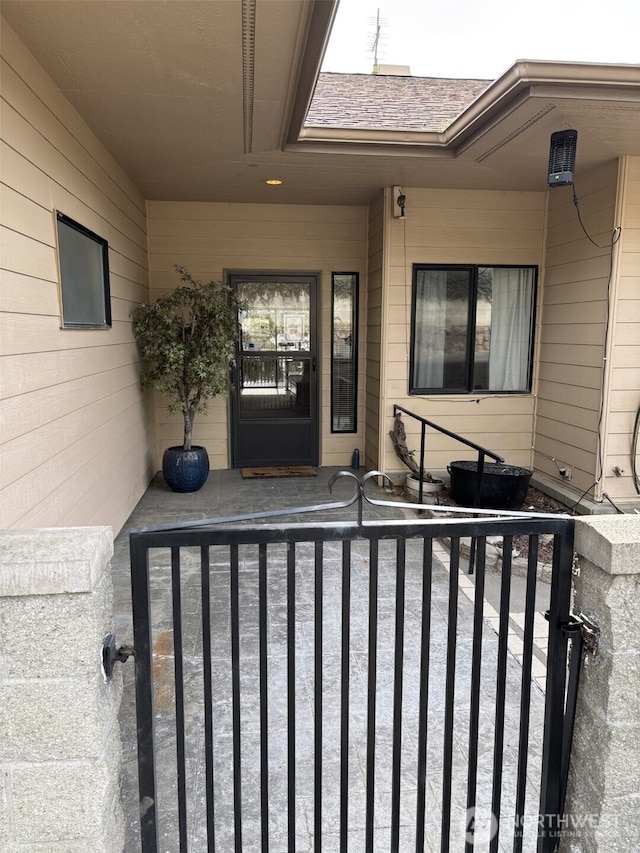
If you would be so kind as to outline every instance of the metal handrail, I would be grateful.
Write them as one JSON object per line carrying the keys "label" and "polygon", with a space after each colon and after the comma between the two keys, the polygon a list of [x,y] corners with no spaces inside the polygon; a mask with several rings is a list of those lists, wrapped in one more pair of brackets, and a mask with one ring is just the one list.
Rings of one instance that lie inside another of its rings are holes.
{"label": "metal handrail", "polygon": [[422,504],[423,492],[424,460],[426,427],[428,426],[437,431],[452,438],[460,443],[477,451],[478,457],[474,505],[479,506],[480,500],[481,482],[484,469],[485,456],[493,459],[498,463],[504,463],[504,457],[494,453],[486,448],[459,435],[409,410],[398,404],[394,404],[393,414],[394,418],[400,412],[413,418],[421,423],[420,466],[420,472],[418,499]]}

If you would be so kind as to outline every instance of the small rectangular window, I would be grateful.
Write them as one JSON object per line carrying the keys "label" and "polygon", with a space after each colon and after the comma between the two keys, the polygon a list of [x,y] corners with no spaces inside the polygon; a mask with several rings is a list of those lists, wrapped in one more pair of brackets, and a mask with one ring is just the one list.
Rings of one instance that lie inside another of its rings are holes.
{"label": "small rectangular window", "polygon": [[357,328],[358,306],[358,273],[332,273],[332,338],[331,361],[331,432],[336,433],[354,433],[357,428]]}
{"label": "small rectangular window", "polygon": [[436,393],[527,392],[531,387],[536,274],[535,267],[443,266],[414,265],[413,283],[410,394]]}
{"label": "small rectangular window", "polygon": [[104,329],[111,327],[111,314],[107,241],[83,226],[61,213],[57,212],[57,226],[62,315],[62,327],[67,328],[97,328]]}

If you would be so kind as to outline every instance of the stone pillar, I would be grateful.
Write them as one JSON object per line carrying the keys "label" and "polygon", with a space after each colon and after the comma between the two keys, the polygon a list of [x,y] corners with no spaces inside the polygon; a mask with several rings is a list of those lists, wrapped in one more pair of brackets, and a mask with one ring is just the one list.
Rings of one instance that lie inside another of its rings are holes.
{"label": "stone pillar", "polygon": [[102,639],[112,628],[112,594],[110,560],[114,549],[111,528],[88,528],[0,531],[0,849],[9,853],[46,851],[123,853],[124,826],[119,791],[120,744],[117,715],[122,693],[122,678],[119,672],[108,682],[102,672]]}
{"label": "stone pillar", "polygon": [[560,850],[564,853],[628,853],[640,850],[640,630],[637,619],[640,600],[640,515],[602,515],[576,521],[576,544],[579,572],[575,580],[575,612],[583,611],[601,630],[597,655],[585,657],[581,673],[566,808],[566,832]]}

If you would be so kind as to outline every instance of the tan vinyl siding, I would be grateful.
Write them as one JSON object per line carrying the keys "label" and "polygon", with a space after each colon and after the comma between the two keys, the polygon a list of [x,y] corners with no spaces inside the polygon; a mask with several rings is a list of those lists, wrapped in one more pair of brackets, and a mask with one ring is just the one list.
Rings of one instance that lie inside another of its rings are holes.
{"label": "tan vinyl siding", "polygon": [[[633,483],[631,461],[633,427],[640,404],[640,157],[624,159],[621,164],[620,198],[621,226],[617,271],[618,275],[616,309],[611,337],[610,362],[610,381],[607,405],[607,432],[604,469],[604,489],[613,500],[639,499]],[[636,453],[636,470],[640,473],[640,453]],[[614,475],[614,467],[624,472],[619,476]]]}
{"label": "tan vinyl siding", "polygon": [[[331,272],[356,272],[360,274],[361,307],[366,268],[367,208],[353,207],[154,202],[149,202],[149,239],[151,284],[153,298],[173,288],[179,283],[173,265],[184,265],[196,279],[223,279],[226,271],[282,272],[291,271],[319,273],[319,319],[318,362],[320,370],[320,461],[322,465],[349,465],[354,447],[363,447],[364,375],[364,326],[360,327],[360,355],[358,383],[358,433],[332,434],[330,430]],[[196,417],[193,440],[208,447],[211,469],[223,469],[229,466],[228,401],[219,397],[211,402],[208,417]],[[160,397],[155,402],[158,431],[157,459],[167,446],[182,442],[182,420],[167,415],[165,402]]]}
{"label": "tan vinyl siding", "polygon": [[378,469],[380,464],[380,420],[381,364],[381,346],[383,331],[383,290],[382,285],[384,234],[384,197],[382,192],[369,208],[368,274],[367,285],[366,325],[367,333],[365,394],[366,408],[365,417],[366,421],[365,464],[370,469]]}
{"label": "tan vinyl siding", "polygon": [[[118,531],[143,493],[152,473],[147,434],[152,427],[139,387],[138,356],[128,317],[132,305],[149,297],[146,258],[146,214],[144,200],[6,24],[2,26],[2,167],[0,191],[2,269],[0,363],[2,527],[23,527],[106,524]],[[110,330],[61,330],[55,216],[56,208],[108,240],[113,325]]]}
{"label": "tan vinyl siding", "polygon": [[[385,433],[392,427],[394,402],[503,456],[511,464],[530,467],[534,416],[534,398],[532,394],[498,395],[408,395],[412,276],[412,266],[417,263],[542,265],[545,208],[545,193],[414,189],[403,188],[406,196],[406,218],[394,218],[387,209],[387,221],[390,232],[391,253],[386,280],[388,336],[386,369],[383,396]],[[430,470],[443,472],[452,459],[476,459],[476,453],[428,429],[425,463]],[[404,468],[394,453],[390,439],[385,436],[382,460],[387,471],[398,471]],[[417,422],[404,417],[410,447],[418,451],[420,444],[420,428]]]}
{"label": "tan vinyl siding", "polygon": [[[581,494],[596,482],[598,465],[598,433],[602,390],[605,378],[603,358],[607,319],[607,295],[610,260],[610,250],[597,248],[589,241],[579,222],[571,187],[557,187],[548,192],[548,227],[539,357],[538,408],[534,456],[536,469],[560,482],[559,468],[572,468],[570,487]],[[605,167],[587,174],[581,174],[578,189],[580,214],[587,230],[594,241],[604,246],[610,241],[614,223],[616,199],[617,163],[613,161]],[[610,292],[615,301],[615,281]]]}

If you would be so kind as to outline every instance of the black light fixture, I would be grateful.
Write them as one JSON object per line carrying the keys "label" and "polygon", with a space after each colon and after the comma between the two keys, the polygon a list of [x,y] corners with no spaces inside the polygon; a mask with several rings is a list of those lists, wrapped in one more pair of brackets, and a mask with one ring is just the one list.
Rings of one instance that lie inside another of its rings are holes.
{"label": "black light fixture", "polygon": [[557,186],[572,185],[574,181],[574,175],[577,141],[577,130],[564,130],[552,133],[550,147],[548,173],[548,187]]}

